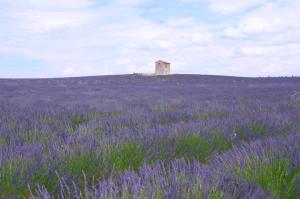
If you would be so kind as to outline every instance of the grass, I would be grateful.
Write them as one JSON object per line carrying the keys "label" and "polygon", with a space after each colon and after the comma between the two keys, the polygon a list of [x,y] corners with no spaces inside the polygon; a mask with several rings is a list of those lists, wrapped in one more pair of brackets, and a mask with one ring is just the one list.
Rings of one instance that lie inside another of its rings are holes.
{"label": "grass", "polygon": [[[153,199],[163,199],[164,197],[164,193],[159,187],[153,194],[151,197]],[[139,198],[142,199],[147,199],[150,197],[145,196],[145,190],[142,190],[140,195]],[[130,198],[132,198],[131,196]]]}
{"label": "grass", "polygon": [[[58,174],[63,174],[65,173],[71,176],[78,182],[80,182],[79,186],[82,188],[84,187],[84,183],[87,183],[88,185],[92,185],[94,180],[98,180],[109,175],[110,173],[110,167],[108,162],[103,155],[96,151],[91,151],[93,152],[85,152],[67,157],[66,158],[64,162],[65,166],[65,172],[61,172]],[[64,171],[62,167],[61,169],[63,171]]]}
{"label": "grass", "polygon": [[206,113],[199,113],[196,115],[196,119],[199,120],[205,121],[209,119],[209,115]]}
{"label": "grass", "polygon": [[281,199],[296,199],[300,194],[299,188],[296,184],[296,180],[300,177],[300,167],[292,168],[289,160],[281,160],[273,158],[268,158],[261,160],[256,156],[248,157],[245,167],[236,167],[235,172],[238,177],[251,181],[255,182],[258,186],[262,187],[265,192],[271,193],[273,197]]}
{"label": "grass", "polygon": [[[30,187],[33,187],[37,185],[35,184],[40,184],[47,188],[47,190],[51,191],[51,192],[55,190],[57,187],[59,182],[57,177],[49,168],[47,164],[42,164],[38,166],[40,167],[35,167],[35,169],[32,173],[31,176],[31,180]],[[25,187],[27,188],[27,186]],[[27,191],[29,190],[25,190]]]}
{"label": "grass", "polygon": [[27,189],[25,184],[24,183],[24,175],[25,177],[27,173],[28,175],[28,166],[27,162],[22,159],[18,159],[10,162],[2,166],[1,165],[0,174],[0,196],[5,198],[13,195],[17,193],[19,197],[22,196],[27,195]]}
{"label": "grass", "polygon": [[7,145],[7,142],[5,138],[0,136],[0,146],[3,145]]}
{"label": "grass", "polygon": [[47,188],[47,190],[52,191],[56,188],[58,184],[58,180],[56,176],[50,170],[47,164],[38,164],[38,168],[34,165],[34,161],[30,160],[26,160],[25,158],[21,158],[12,161],[2,166],[0,170],[0,197],[7,198],[24,198],[25,196],[29,196],[28,185],[33,188],[36,184],[40,184]]}
{"label": "grass", "polygon": [[220,130],[216,129],[216,130],[210,132],[210,147],[211,153],[221,153],[226,151],[232,148],[232,143],[230,139],[223,134]]}
{"label": "grass", "polygon": [[242,130],[244,129],[237,127],[239,128],[237,128],[233,131],[236,133],[238,140],[243,141],[247,141],[249,138],[248,139],[247,134]]}
{"label": "grass", "polygon": [[151,106],[152,111],[157,112],[167,112],[171,110],[172,109],[172,105],[171,105],[167,103],[162,102],[162,103],[155,104],[152,108]]}
{"label": "grass", "polygon": [[[251,122],[244,127],[236,127],[234,130],[237,136],[237,139],[240,141],[248,141],[254,138],[262,138],[267,136],[268,134],[268,129],[266,125],[255,122]],[[251,136],[248,135],[247,131],[251,131],[253,135]],[[286,132],[286,129],[283,129],[281,130]]]}
{"label": "grass", "polygon": [[124,143],[120,145],[120,146],[108,148],[106,155],[107,155],[107,159],[110,159],[112,164],[113,168],[120,172],[130,169],[136,170],[141,167],[145,158],[146,151],[143,147],[136,143]]}
{"label": "grass", "polygon": [[80,125],[81,124],[85,123],[87,120],[84,116],[80,115],[76,115],[72,117],[71,120],[72,126],[76,126],[75,127]]}
{"label": "grass", "polygon": [[161,118],[158,123],[162,125],[168,125],[172,123],[172,120],[168,118]]}
{"label": "grass", "polygon": [[209,147],[210,147],[209,141],[205,139],[199,134],[189,134],[187,135],[181,136],[176,138],[175,145],[175,150],[174,157],[177,158],[184,158],[188,160],[195,159],[200,160],[198,161],[204,162],[208,155],[209,155],[210,151]]}
{"label": "grass", "polygon": [[224,192],[219,191],[215,190],[211,191],[208,197],[208,199],[226,199],[226,197],[224,193]]}
{"label": "grass", "polygon": [[225,138],[221,132],[219,131],[213,131],[208,139],[201,136],[201,134],[189,134],[176,138],[175,148],[175,158],[185,158],[186,160],[190,160],[195,159],[203,163],[207,162],[213,154],[218,153],[224,152],[232,147],[232,145],[229,139]]}
{"label": "grass", "polygon": [[77,186],[83,187],[85,182],[91,185],[93,180],[105,176],[107,172],[104,162],[99,154],[93,152],[91,153],[84,153],[76,155],[68,156],[59,164],[53,163],[56,165],[52,169],[49,167],[50,163],[43,163],[37,162],[23,158],[12,161],[4,165],[0,169],[0,197],[6,198],[10,198],[15,195],[18,198],[22,198],[29,195],[28,184],[33,190],[37,184],[43,185],[49,192],[53,192],[57,187],[59,183],[59,178],[53,173],[56,172],[60,175],[62,174],[72,176],[72,180],[79,180],[76,182],[83,183]]}
{"label": "grass", "polygon": [[256,134],[260,136],[265,136],[267,133],[267,127],[261,124],[254,122],[249,125],[249,126],[252,131]]}
{"label": "grass", "polygon": [[203,163],[207,162],[214,154],[223,152],[230,149],[232,145],[231,141],[227,138],[219,131],[215,130],[210,133],[209,137],[204,137],[199,133],[188,133],[180,135],[174,138],[165,137],[157,138],[151,146],[147,151],[147,156],[152,158],[147,163],[154,163],[160,160],[165,160],[178,159],[183,158],[188,161],[197,160]]}
{"label": "grass", "polygon": [[38,142],[46,142],[51,139],[51,134],[47,134],[43,133],[33,130],[34,131],[25,131],[22,135],[23,141],[28,144]]}

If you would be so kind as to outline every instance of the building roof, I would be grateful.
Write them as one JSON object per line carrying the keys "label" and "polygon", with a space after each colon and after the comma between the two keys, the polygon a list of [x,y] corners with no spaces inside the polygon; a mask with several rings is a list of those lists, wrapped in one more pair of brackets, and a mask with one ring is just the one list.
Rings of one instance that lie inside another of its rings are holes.
{"label": "building roof", "polygon": [[171,63],[163,60],[159,60],[154,63],[156,63],[160,62],[168,64],[172,64]]}

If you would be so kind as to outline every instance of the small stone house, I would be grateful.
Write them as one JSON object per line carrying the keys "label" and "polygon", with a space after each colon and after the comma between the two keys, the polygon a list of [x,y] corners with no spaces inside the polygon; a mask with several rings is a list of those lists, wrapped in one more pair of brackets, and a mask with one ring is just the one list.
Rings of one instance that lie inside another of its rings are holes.
{"label": "small stone house", "polygon": [[169,75],[170,73],[170,69],[171,63],[161,60],[159,60],[155,62],[155,75]]}

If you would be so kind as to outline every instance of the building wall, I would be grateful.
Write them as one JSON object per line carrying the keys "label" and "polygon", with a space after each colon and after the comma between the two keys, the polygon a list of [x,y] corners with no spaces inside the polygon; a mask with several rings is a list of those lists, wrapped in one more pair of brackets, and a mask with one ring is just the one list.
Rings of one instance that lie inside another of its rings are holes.
{"label": "building wall", "polygon": [[158,75],[166,75],[170,74],[170,64],[166,63],[158,62],[156,64],[156,69],[155,74]]}

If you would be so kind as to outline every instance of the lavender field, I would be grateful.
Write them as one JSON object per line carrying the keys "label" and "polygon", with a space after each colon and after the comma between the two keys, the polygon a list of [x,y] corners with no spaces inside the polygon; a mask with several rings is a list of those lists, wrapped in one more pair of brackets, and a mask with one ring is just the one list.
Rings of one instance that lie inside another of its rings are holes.
{"label": "lavender field", "polygon": [[122,75],[120,76],[109,76],[51,79],[0,79],[0,198],[23,198],[40,199],[53,198],[112,199],[116,198],[171,199],[229,199],[234,198],[269,199],[300,199],[300,101],[292,97],[293,93],[300,90],[300,77],[254,78],[190,75],[150,76]]}

